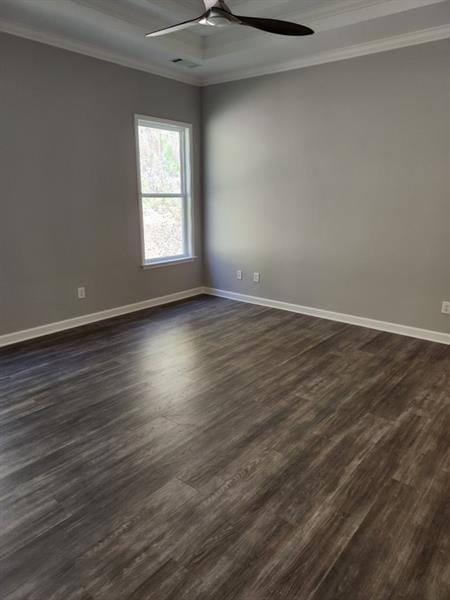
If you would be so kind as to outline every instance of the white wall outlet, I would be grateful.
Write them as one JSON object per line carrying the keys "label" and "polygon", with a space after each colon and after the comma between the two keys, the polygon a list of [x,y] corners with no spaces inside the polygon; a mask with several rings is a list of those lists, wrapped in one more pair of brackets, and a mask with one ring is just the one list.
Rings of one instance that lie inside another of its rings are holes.
{"label": "white wall outlet", "polygon": [[441,312],[444,314],[449,314],[450,316],[450,301],[443,301],[442,304]]}
{"label": "white wall outlet", "polygon": [[77,291],[78,299],[85,299],[86,297],[86,291],[85,287],[78,287]]}
{"label": "white wall outlet", "polygon": [[236,273],[236,279],[238,280],[242,280],[243,278],[243,274],[242,270],[237,270]]}
{"label": "white wall outlet", "polygon": [[253,282],[258,283],[260,282],[260,273],[258,272],[254,272],[253,275]]}

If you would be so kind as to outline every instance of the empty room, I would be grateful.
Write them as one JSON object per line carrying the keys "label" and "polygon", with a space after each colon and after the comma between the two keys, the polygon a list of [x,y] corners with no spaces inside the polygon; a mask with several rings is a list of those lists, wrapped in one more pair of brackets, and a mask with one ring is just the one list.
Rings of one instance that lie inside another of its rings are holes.
{"label": "empty room", "polygon": [[0,0],[0,600],[450,600],[450,0]]}

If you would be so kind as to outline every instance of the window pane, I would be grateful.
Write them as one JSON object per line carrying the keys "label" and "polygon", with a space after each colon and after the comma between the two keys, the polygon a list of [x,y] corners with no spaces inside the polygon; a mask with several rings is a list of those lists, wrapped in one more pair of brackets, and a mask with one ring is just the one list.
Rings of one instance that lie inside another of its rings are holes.
{"label": "window pane", "polygon": [[184,254],[183,225],[183,202],[182,198],[143,198],[143,213],[145,256],[145,260],[183,255]]}
{"label": "window pane", "polygon": [[181,193],[180,139],[180,132],[143,126],[138,126],[139,138],[139,145],[141,180],[141,185],[142,193]]}

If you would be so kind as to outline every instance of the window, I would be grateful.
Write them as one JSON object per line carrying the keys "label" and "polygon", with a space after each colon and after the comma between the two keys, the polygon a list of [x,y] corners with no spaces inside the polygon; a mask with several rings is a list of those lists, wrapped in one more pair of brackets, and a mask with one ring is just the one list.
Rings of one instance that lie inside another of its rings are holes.
{"label": "window", "polygon": [[137,150],[142,244],[142,258],[144,266],[192,259],[191,176],[191,129],[190,125],[154,119],[136,115],[135,121]]}

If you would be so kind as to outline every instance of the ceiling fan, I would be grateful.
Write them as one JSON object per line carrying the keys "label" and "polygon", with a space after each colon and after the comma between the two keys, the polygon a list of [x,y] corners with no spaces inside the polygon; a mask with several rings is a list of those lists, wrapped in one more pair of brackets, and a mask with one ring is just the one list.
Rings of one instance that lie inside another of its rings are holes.
{"label": "ceiling fan", "polygon": [[301,36],[310,35],[314,33],[312,29],[306,26],[300,24],[274,19],[240,16],[233,14],[227,5],[224,0],[202,0],[206,10],[203,14],[196,18],[168,27],[147,34],[146,37],[155,37],[175,32],[199,24],[216,27],[221,27],[234,24],[247,26],[271,33],[289,36]]}

